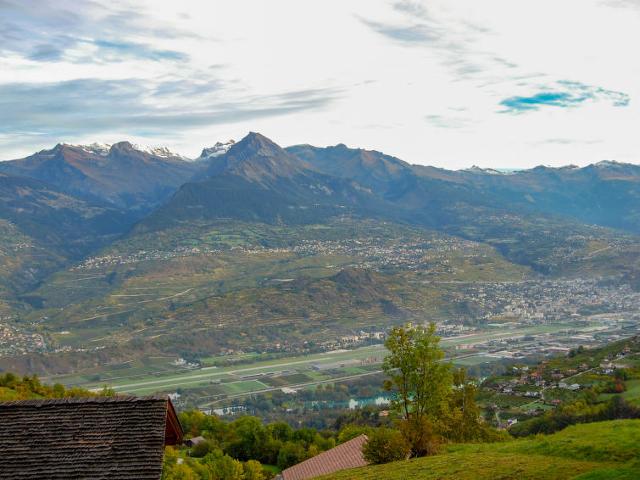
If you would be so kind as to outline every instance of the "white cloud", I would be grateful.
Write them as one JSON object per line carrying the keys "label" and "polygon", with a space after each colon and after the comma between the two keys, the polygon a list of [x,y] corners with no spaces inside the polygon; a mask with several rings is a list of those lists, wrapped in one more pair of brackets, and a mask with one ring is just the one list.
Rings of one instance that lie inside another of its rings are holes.
{"label": "white cloud", "polygon": [[[0,158],[11,158],[43,148],[54,142],[114,141],[125,138],[144,143],[165,143],[172,149],[195,157],[204,146],[259,130],[281,144],[308,143],[323,145],[341,143],[380,150],[412,162],[460,169],[473,164],[490,167],[525,167],[540,164],[585,164],[606,158],[639,162],[640,142],[634,128],[640,118],[640,73],[629,47],[640,42],[637,8],[629,1],[568,0],[562,1],[457,0],[403,1],[346,0],[340,2],[285,0],[266,2],[260,0],[97,2],[57,2],[35,15],[15,1],[0,0],[1,21],[14,26],[0,48]],[[550,108],[530,108],[518,115],[504,115],[505,101],[535,101],[551,91],[561,94]],[[64,96],[46,101],[47,92],[63,92]]]}

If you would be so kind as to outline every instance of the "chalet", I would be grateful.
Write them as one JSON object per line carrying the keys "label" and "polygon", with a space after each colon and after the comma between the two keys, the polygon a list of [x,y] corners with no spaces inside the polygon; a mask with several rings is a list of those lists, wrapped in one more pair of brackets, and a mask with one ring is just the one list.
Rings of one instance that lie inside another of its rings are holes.
{"label": "chalet", "polygon": [[171,401],[165,397],[143,397],[117,396],[108,397],[26,400],[0,403],[0,479],[48,479],[53,480],[86,479],[107,479],[160,480],[165,445],[173,445],[181,443],[183,432]]}
{"label": "chalet", "polygon": [[184,444],[189,447],[192,447],[197,445],[207,440],[202,436],[198,436],[185,440]]}
{"label": "chalet", "polygon": [[280,475],[276,478],[279,480],[305,480],[347,469],[365,466],[369,463],[364,458],[362,450],[368,439],[367,435],[361,435],[320,454],[282,471]]}
{"label": "chalet", "polygon": [[604,361],[600,363],[600,368],[603,374],[611,374],[615,371],[616,367],[612,362],[608,361]]}

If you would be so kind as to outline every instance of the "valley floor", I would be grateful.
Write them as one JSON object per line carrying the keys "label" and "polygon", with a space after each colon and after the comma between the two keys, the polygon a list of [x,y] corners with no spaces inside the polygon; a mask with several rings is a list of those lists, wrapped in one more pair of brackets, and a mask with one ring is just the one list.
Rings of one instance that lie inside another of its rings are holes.
{"label": "valley floor", "polygon": [[[80,386],[97,390],[107,385],[117,392],[141,395],[160,392],[171,393],[178,391],[184,394],[192,393],[188,406],[211,409],[221,408],[242,397],[288,388],[299,389],[314,387],[319,384],[349,381],[357,378],[381,373],[381,363],[387,352],[382,344],[344,350],[337,350],[308,355],[289,356],[276,359],[264,359],[259,355],[246,354],[242,362],[234,365],[224,365],[225,356],[203,359],[201,367],[173,365],[175,358],[157,358],[147,366],[137,365],[131,362],[116,366],[112,369],[101,367],[99,380],[92,374],[80,374],[50,377],[45,377],[46,381]],[[597,328],[601,335],[605,335],[607,330],[597,319],[591,323],[579,326],[569,322],[552,325],[504,326],[443,338],[442,345],[449,350],[449,358],[459,365],[496,362],[512,354],[508,349],[544,349],[546,344],[555,345],[558,340],[569,339],[575,332]],[[503,345],[489,346],[493,342],[500,342],[511,341],[509,348]]]}

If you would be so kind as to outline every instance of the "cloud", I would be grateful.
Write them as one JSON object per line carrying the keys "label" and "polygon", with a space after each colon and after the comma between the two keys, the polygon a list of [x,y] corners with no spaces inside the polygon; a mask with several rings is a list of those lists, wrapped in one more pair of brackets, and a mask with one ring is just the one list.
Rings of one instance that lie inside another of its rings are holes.
{"label": "cloud", "polygon": [[[1,0],[0,5],[0,56],[15,55],[37,62],[52,62],[67,61],[77,63],[96,63],[119,62],[127,58],[155,61],[184,61],[189,58],[186,53],[169,49],[157,49],[150,45],[151,40],[194,36],[189,32],[182,31],[170,26],[148,27],[158,22],[145,22],[145,15],[133,7],[108,7],[89,0],[45,2],[33,0]],[[147,42],[129,40],[134,34],[136,39],[147,38]]]}
{"label": "cloud", "polygon": [[413,16],[423,18],[428,18],[428,13],[426,7],[421,3],[416,1],[408,0],[401,0],[393,3],[393,8],[398,11]]}
{"label": "cloud", "polygon": [[379,21],[358,17],[363,24],[376,33],[396,43],[410,47],[421,47],[431,49],[440,56],[444,65],[453,71],[458,79],[474,78],[481,74],[487,73],[495,68],[502,69],[510,69],[518,67],[515,63],[507,59],[477,48],[479,37],[491,34],[489,29],[464,19],[453,20],[449,18],[445,18],[432,12],[425,7],[423,2],[400,0],[392,3],[391,8],[404,18],[394,22]]}
{"label": "cloud", "polygon": [[640,9],[640,2],[637,0],[607,0],[602,3],[614,8],[625,8]]}
{"label": "cloud", "polygon": [[591,145],[595,144],[602,143],[602,140],[590,139],[586,140],[582,139],[568,138],[550,138],[548,139],[532,142],[532,145]]}
{"label": "cloud", "polygon": [[467,127],[471,122],[469,119],[458,116],[452,116],[436,114],[425,115],[425,119],[429,124],[438,128],[451,129],[459,129]]}
{"label": "cloud", "polygon": [[123,41],[103,40],[93,40],[86,42],[98,48],[100,52],[100,56],[103,61],[119,61],[124,57],[140,58],[157,61],[167,60],[184,61],[188,60],[189,56],[185,53],[173,50],[165,50],[153,48],[147,44]]}
{"label": "cloud", "polygon": [[365,19],[360,19],[363,23],[376,32],[393,40],[403,42],[416,44],[433,43],[439,41],[442,37],[435,27],[428,25],[395,25],[385,24]]}
{"label": "cloud", "polygon": [[35,132],[52,137],[64,137],[127,131],[130,135],[153,136],[163,136],[172,131],[182,131],[201,126],[232,123],[325,108],[342,94],[339,89],[311,89],[257,96],[252,95],[230,100],[220,81],[212,80],[195,82],[190,80],[165,81],[152,85],[147,81],[134,79],[119,80],[83,79],[54,83],[37,84],[27,83],[0,84],[0,136],[22,136],[18,132]]}
{"label": "cloud", "polygon": [[587,102],[600,101],[604,101],[608,102],[615,107],[624,107],[629,105],[630,101],[630,97],[625,93],[587,85],[579,82],[569,81],[559,81],[554,88],[546,89],[530,95],[524,96],[512,96],[501,101],[500,105],[505,108],[499,112],[517,114],[532,111],[536,111],[546,107],[550,107],[569,108],[576,107]]}

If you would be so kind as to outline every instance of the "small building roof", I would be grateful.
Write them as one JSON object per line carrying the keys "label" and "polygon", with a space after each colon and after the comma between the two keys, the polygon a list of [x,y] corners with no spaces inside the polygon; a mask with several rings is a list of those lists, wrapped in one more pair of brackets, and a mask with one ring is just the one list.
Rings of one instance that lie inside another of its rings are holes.
{"label": "small building roof", "polygon": [[320,454],[282,471],[281,475],[283,480],[304,480],[336,472],[341,470],[365,466],[369,463],[363,457],[362,447],[366,444],[368,437],[364,434],[357,437]]}
{"label": "small building roof", "polygon": [[68,480],[75,479],[113,479],[160,480],[165,445],[180,443],[182,439],[182,430],[172,404],[166,397],[117,397],[108,397],[26,400],[0,403],[0,478]]}
{"label": "small building roof", "polygon": [[205,441],[206,439],[202,436],[198,436],[185,440],[185,442],[184,443],[188,446],[194,446]]}

